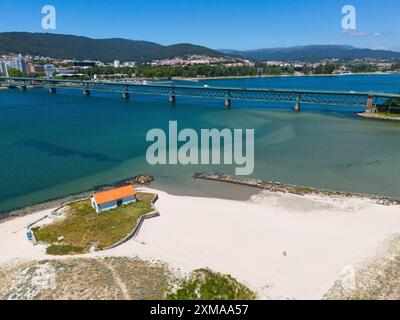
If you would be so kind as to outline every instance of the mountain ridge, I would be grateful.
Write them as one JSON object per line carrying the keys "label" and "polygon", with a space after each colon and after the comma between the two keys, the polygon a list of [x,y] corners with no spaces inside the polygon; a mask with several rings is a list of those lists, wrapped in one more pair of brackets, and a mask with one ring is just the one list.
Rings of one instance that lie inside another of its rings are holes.
{"label": "mountain ridge", "polygon": [[308,45],[306,46],[297,46],[277,48],[270,48],[246,50],[219,49],[220,52],[244,58],[256,60],[273,60],[296,61],[310,61],[336,58],[342,60],[361,59],[365,58],[380,59],[391,59],[400,60],[400,52],[387,50],[378,50],[363,48],[358,48],[347,45]]}
{"label": "mountain ridge", "polygon": [[121,38],[115,38],[95,39],[83,36],[46,33],[13,32],[0,33],[0,55],[10,53],[17,53],[46,56],[54,58],[84,60],[85,59],[111,62],[115,60],[145,62],[195,54],[213,56],[227,56],[255,60],[311,61],[336,58],[342,60],[362,59],[367,58],[400,60],[400,52],[385,50],[377,50],[353,47],[348,45],[314,45],[246,50],[225,49],[217,50],[189,43],[181,43],[169,45],[162,45],[154,42],[141,40],[132,40]]}
{"label": "mountain ridge", "polygon": [[165,46],[152,42],[141,40],[132,40],[120,38],[101,39],[97,39],[81,36],[46,33],[12,32],[0,33],[0,54],[17,53],[46,56],[54,58],[84,60],[82,59],[98,60],[106,62],[110,62],[116,59],[123,61],[130,61],[147,62],[152,60],[163,59],[194,54],[214,56],[221,56],[225,54],[205,47],[187,43],[181,43]]}

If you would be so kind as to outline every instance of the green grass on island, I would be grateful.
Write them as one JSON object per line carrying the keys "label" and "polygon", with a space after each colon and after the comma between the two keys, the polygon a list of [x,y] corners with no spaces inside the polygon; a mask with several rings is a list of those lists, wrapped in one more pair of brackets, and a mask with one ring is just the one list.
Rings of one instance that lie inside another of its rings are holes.
{"label": "green grass on island", "polygon": [[400,113],[391,113],[384,112],[380,113],[377,113],[378,118],[379,117],[383,117],[384,119],[384,117],[391,118],[396,118],[400,119]]}
{"label": "green grass on island", "polygon": [[[154,195],[147,193],[137,193],[138,202],[134,203],[101,213],[97,214],[91,206],[90,200],[86,200],[73,203],[68,206],[64,219],[49,225],[33,229],[34,234],[38,242],[42,242],[50,244],[46,252],[53,255],[63,255],[84,253],[87,252],[92,244],[97,244],[97,249],[103,249],[116,243],[128,235],[133,230],[137,223],[139,217],[152,211],[151,201]],[[64,241],[58,242],[59,237],[64,237]]]}
{"label": "green grass on island", "polygon": [[252,300],[256,299],[256,294],[247,287],[229,275],[220,274],[209,269],[200,269],[195,271],[194,271],[186,278],[180,281],[175,292],[172,292],[166,295],[166,300]]}
{"label": "green grass on island", "polygon": [[400,113],[394,113],[382,112],[379,112],[375,113],[361,113],[360,115],[365,118],[375,119],[388,120],[400,120]]}

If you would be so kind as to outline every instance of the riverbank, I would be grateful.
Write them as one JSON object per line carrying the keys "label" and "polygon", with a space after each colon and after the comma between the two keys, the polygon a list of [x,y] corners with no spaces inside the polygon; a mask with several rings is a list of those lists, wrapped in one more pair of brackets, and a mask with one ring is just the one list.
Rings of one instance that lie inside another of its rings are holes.
{"label": "riverbank", "polygon": [[[366,73],[362,73],[340,74],[311,74],[307,75],[303,74],[297,75],[299,74],[291,74],[271,75],[267,75],[245,76],[229,76],[209,77],[189,78],[177,77],[173,77],[172,80],[176,80],[193,82],[197,82],[205,80],[216,80],[239,79],[245,79],[268,78],[277,78],[294,77],[298,78],[305,77],[345,77],[349,76],[370,75],[387,75],[400,74],[400,72],[370,72]],[[144,79],[147,80],[153,80],[151,79]]]}
{"label": "riverbank", "polygon": [[[160,196],[155,206],[160,213],[160,217],[145,221],[137,237],[114,249],[75,256],[77,258],[137,257],[141,259],[166,263],[173,269],[187,274],[197,269],[207,267],[215,271],[231,275],[254,290],[263,299],[319,299],[324,296],[348,266],[357,267],[358,262],[374,254],[382,241],[394,234],[400,233],[399,205],[380,204],[373,200],[350,197],[336,197],[323,194],[296,194],[265,190],[245,201],[241,201],[194,197],[175,196],[159,190],[145,188],[141,191],[156,193]],[[73,257],[57,257],[46,255],[45,246],[34,246],[26,240],[25,231],[28,224],[52,211],[44,210],[0,223],[0,265],[23,261],[54,259],[68,259]]]}
{"label": "riverbank", "polygon": [[396,114],[380,113],[368,113],[364,112],[362,113],[357,113],[358,116],[367,119],[377,120],[392,121],[400,121],[400,114]]}

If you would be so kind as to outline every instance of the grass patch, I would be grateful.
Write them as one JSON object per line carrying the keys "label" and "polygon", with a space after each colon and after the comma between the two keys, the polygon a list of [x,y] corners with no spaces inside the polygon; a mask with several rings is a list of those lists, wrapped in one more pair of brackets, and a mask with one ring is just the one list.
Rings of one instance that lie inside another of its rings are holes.
{"label": "grass patch", "polygon": [[399,118],[400,120],[400,113],[393,113],[382,112],[375,114],[379,117],[395,118]]}
{"label": "grass patch", "polygon": [[[111,246],[125,237],[131,232],[137,223],[139,217],[152,211],[151,202],[154,195],[147,193],[137,193],[138,202],[117,208],[113,210],[98,214],[91,206],[90,200],[81,201],[70,204],[67,211],[65,219],[44,227],[32,229],[36,237],[37,241],[47,243],[51,245],[47,251],[49,254],[62,255],[73,253],[81,253],[86,252],[92,243],[96,243],[99,249]],[[65,238],[60,244],[57,239],[62,236]]]}
{"label": "grass patch", "polygon": [[67,245],[51,245],[46,249],[46,253],[52,255],[61,255],[78,254],[83,253],[85,252],[85,248],[83,247]]}
{"label": "grass patch", "polygon": [[206,269],[201,269],[193,272],[191,274],[188,278],[182,280],[179,284],[178,289],[173,292],[167,294],[166,299],[169,300],[255,300],[257,295],[248,288],[229,275],[225,275]]}

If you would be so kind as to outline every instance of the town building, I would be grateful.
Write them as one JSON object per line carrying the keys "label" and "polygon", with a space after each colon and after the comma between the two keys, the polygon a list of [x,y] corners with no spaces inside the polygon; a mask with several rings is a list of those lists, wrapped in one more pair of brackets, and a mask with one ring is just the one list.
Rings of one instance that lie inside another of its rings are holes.
{"label": "town building", "polygon": [[9,76],[8,74],[8,70],[7,63],[4,61],[0,60],[0,74],[7,77]]}
{"label": "town building", "polygon": [[9,67],[18,70],[23,74],[26,75],[27,73],[27,67],[26,60],[21,56],[23,55],[19,54],[11,60],[9,64]]}
{"label": "town building", "polygon": [[84,60],[86,61],[72,61],[71,64],[73,67],[96,67],[96,62],[94,61]]}
{"label": "town building", "polygon": [[44,71],[47,79],[48,78],[53,78],[54,73],[56,70],[55,66],[52,64],[47,64],[44,67]]}
{"label": "town building", "polygon": [[123,65],[125,67],[135,67],[136,66],[136,62],[132,61],[130,62],[124,62]]}
{"label": "town building", "polygon": [[94,193],[91,199],[91,205],[96,211],[98,213],[114,209],[137,201],[136,195],[136,191],[132,184],[125,186],[109,190],[97,193]]}
{"label": "town building", "polygon": [[120,66],[120,61],[119,60],[115,60],[114,62],[114,66],[115,68],[119,68]]}

